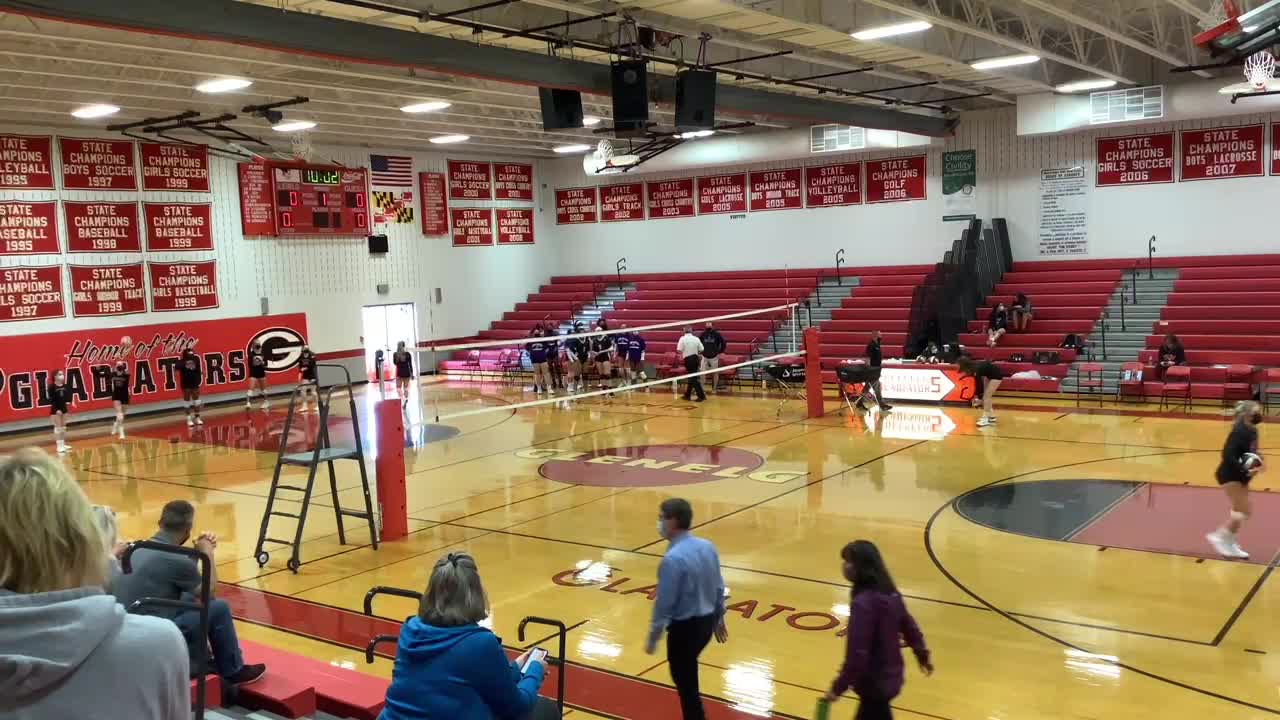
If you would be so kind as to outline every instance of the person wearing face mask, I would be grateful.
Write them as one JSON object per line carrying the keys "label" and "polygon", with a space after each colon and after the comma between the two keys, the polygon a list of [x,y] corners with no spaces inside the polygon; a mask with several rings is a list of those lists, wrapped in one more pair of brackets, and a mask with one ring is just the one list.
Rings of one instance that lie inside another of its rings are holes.
{"label": "person wearing face mask", "polygon": [[130,375],[127,361],[117,361],[109,376],[111,394],[115,415],[115,421],[112,428],[112,434],[117,435],[119,439],[125,439],[125,408],[130,404]]}
{"label": "person wearing face mask", "polygon": [[70,387],[66,383],[65,371],[59,370],[53,374],[53,380],[47,385],[47,393],[50,400],[50,413],[57,452],[61,454],[66,452],[71,448],[65,441],[67,417],[74,400]]}
{"label": "person wearing face mask", "polygon": [[932,674],[933,667],[924,637],[897,590],[876,546],[868,540],[857,540],[846,545],[841,552],[844,577],[852,583],[851,620],[846,636],[846,655],[839,673],[823,700],[833,704],[851,687],[861,699],[855,720],[889,720],[892,716],[890,701],[900,693],[905,680],[899,637],[912,649],[921,670],[926,676]]}
{"label": "person wearing face mask", "polygon": [[267,394],[266,381],[266,362],[265,353],[260,342],[255,340],[250,346],[248,359],[250,380],[245,404],[246,410],[251,410],[255,392],[259,395],[262,401],[261,410],[269,410],[270,404]]}
{"label": "person wearing face mask", "polygon": [[667,635],[667,655],[670,672],[678,693],[684,720],[705,720],[705,715],[699,688],[698,658],[713,636],[722,644],[729,638],[725,624],[725,588],[717,550],[710,541],[691,535],[693,510],[687,500],[674,498],[661,503],[657,526],[658,534],[670,543],[658,569],[658,582],[646,652],[653,655],[664,630]]}
{"label": "person wearing face mask", "polygon": [[1235,406],[1233,426],[1224,444],[1216,474],[1217,483],[1223,488],[1231,507],[1228,523],[1206,536],[1211,545],[1225,558],[1246,559],[1250,556],[1238,544],[1237,535],[1252,511],[1248,487],[1251,480],[1262,468],[1261,458],[1258,454],[1258,426],[1262,423],[1263,417],[1260,405],[1252,401],[1242,401]]}
{"label": "person wearing face mask", "polygon": [[317,358],[308,345],[303,345],[300,352],[299,361],[300,384],[302,389],[302,398],[303,412],[308,412],[313,402],[318,410],[317,370]]}
{"label": "person wearing face mask", "polygon": [[181,353],[178,369],[180,383],[187,414],[187,423],[188,427],[199,425],[203,426],[204,422],[200,415],[201,405],[200,395],[203,378],[203,369],[201,360],[192,349],[188,348]]}

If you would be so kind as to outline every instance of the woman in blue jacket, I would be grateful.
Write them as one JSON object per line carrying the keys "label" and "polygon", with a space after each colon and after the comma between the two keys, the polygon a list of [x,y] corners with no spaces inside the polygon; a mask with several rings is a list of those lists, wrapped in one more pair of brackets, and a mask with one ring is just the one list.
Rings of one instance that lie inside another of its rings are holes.
{"label": "woman in blue jacket", "polygon": [[509,662],[498,636],[478,623],[488,615],[488,603],[474,559],[466,553],[451,553],[436,562],[417,616],[409,618],[402,627],[392,679],[380,720],[541,720],[561,717],[555,702],[537,696],[545,673],[543,662],[533,661],[521,672],[525,656]]}

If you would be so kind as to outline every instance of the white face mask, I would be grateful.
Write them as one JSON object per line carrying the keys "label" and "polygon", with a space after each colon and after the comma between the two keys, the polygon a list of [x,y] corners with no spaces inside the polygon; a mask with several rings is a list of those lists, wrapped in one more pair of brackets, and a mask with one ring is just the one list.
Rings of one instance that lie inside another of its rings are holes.
{"label": "white face mask", "polygon": [[665,539],[667,535],[664,523],[662,519],[658,519],[657,522],[657,531],[659,536]]}

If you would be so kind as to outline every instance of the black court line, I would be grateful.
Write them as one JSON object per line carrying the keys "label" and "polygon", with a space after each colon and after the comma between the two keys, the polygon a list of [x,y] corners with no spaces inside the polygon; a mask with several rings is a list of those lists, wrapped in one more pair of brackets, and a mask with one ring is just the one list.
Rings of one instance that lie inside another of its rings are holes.
{"label": "black court line", "polygon": [[1226,622],[1213,639],[1212,645],[1219,645],[1269,577],[1276,566],[1277,560],[1280,560],[1280,550],[1272,558],[1248,592],[1234,610]]}
{"label": "black court line", "polygon": [[[995,480],[972,489],[940,506],[931,516],[923,532],[923,537],[926,551],[937,570],[958,588],[1005,619],[1039,636],[1063,647],[1097,656],[1099,661],[1157,681],[1230,703],[1275,715],[1280,715],[1280,710],[1268,707],[1199,687],[1142,669],[1122,661],[1107,659],[1089,651],[1079,645],[1058,637],[1018,618],[1012,614],[999,608],[975,592],[953,575],[939,559],[934,548],[931,534],[934,523],[947,508],[953,507],[963,495],[1034,473],[1090,464],[1099,460],[1087,460],[1026,472]],[[1186,454],[1186,452],[1163,452],[1136,456],[1130,458]]]}
{"label": "black court line", "polygon": [[[879,455],[856,465],[850,466],[778,494],[699,523],[696,527],[703,527],[780,498],[797,491],[802,490],[824,481],[884,459],[900,452],[912,449],[927,441],[920,440]],[[665,541],[660,538],[659,539],[645,544],[633,549],[633,551],[639,551]]]}
{"label": "black court line", "polygon": [[1056,421],[1068,416],[1072,414],[1073,413],[1067,412],[1063,413],[1052,419],[1052,421]]}

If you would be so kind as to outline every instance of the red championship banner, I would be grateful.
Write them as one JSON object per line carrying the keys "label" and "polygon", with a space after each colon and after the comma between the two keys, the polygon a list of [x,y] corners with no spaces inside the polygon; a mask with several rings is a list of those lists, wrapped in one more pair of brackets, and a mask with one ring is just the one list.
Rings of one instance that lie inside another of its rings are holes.
{"label": "red championship banner", "polygon": [[60,253],[56,212],[57,201],[0,201],[0,255],[32,255]]}
{"label": "red championship banner", "polygon": [[450,208],[452,235],[452,243],[453,247],[478,246],[488,246],[493,244],[493,209],[458,208]]}
{"label": "red championship banner", "polygon": [[205,145],[178,143],[163,143],[141,142],[140,149],[144,190],[192,192],[210,192],[208,149]]}
{"label": "red championship banner", "polygon": [[242,231],[245,236],[276,236],[275,209],[270,168],[266,163],[252,162],[238,164],[239,193],[240,197]]}
{"label": "red championship banner", "polygon": [[493,168],[495,179],[495,200],[533,200],[533,165],[502,163],[494,163]]}
{"label": "red championship banner", "polygon": [[555,189],[556,225],[570,224],[595,223],[598,219],[598,195],[596,187],[560,189]]}
{"label": "red championship banner", "polygon": [[637,182],[599,187],[600,199],[600,222],[632,221],[645,219],[643,188],[643,183]]}
{"label": "red championship banner", "polygon": [[445,181],[445,175],[440,173],[419,172],[419,178],[421,211],[422,217],[422,231],[425,236],[441,236],[449,234],[449,220],[447,208]]}
{"label": "red championship banner", "polygon": [[204,251],[213,249],[211,204],[207,203],[195,203],[145,202],[144,213],[147,230],[147,252]]}
{"label": "red championship banner", "polygon": [[1280,175],[1280,123],[1271,123],[1271,175]]}
{"label": "red championship banner", "polygon": [[1179,181],[1264,176],[1265,129],[1263,124],[1245,126],[1212,128],[1182,131],[1180,135],[1181,163]]}
{"label": "red championship banner", "polygon": [[93,266],[70,265],[73,317],[113,316],[146,312],[146,292],[142,262],[133,264]]}
{"label": "red championship banner", "polygon": [[137,202],[89,201],[64,200],[62,204],[68,237],[68,252],[141,252]]}
{"label": "red championship banner", "polygon": [[499,245],[534,244],[533,210],[529,208],[500,208],[496,210],[497,222],[497,241]]}
{"label": "red championship banner", "polygon": [[862,162],[846,163],[805,167],[806,205],[811,208],[861,204],[863,200],[862,195]]}
{"label": "red championship banner", "polygon": [[701,177],[697,178],[698,206],[698,215],[729,213],[742,213],[747,211],[747,197],[746,193],[747,179],[746,173]]}
{"label": "red championship banner", "polygon": [[648,182],[646,187],[648,206],[648,215],[650,219],[657,219],[679,217],[690,217],[695,215],[694,196],[694,180],[690,178],[664,181]]}
{"label": "red championship banner", "polygon": [[488,163],[448,160],[449,199],[482,200],[489,200],[493,199],[492,182],[492,166]]}
{"label": "red championship banner", "polygon": [[[55,370],[65,370],[78,412],[106,409],[112,407],[109,369],[120,359],[130,364],[132,405],[181,400],[177,367],[179,355],[186,349],[194,350],[203,364],[203,393],[206,397],[246,391],[248,384],[247,349],[255,339],[261,343],[267,358],[267,382],[275,386],[298,382],[297,362],[307,334],[306,315],[296,314],[166,323],[0,337],[0,375],[5,379],[0,388],[0,423],[47,418],[50,403],[46,389]],[[126,334],[133,340],[126,352],[119,342]]]}
{"label": "red championship banner", "polygon": [[751,172],[749,180],[750,194],[749,207],[752,212],[771,210],[800,209],[804,207],[804,195],[802,189],[803,172],[801,168],[758,171]]}
{"label": "red championship banner", "polygon": [[59,141],[62,167],[63,189],[116,190],[137,190],[137,172],[133,141],[122,140],[85,139],[61,137]]}
{"label": "red championship banner", "polygon": [[1098,138],[1096,142],[1097,167],[1095,183],[1098,187],[1169,183],[1174,182],[1174,132],[1164,132],[1151,134]]}
{"label": "red championship banner", "polygon": [[904,158],[892,158],[866,161],[866,200],[867,204],[921,200],[926,199],[927,156],[920,155]]}
{"label": "red championship banner", "polygon": [[52,167],[52,136],[0,135],[0,189],[55,189]]}
{"label": "red championship banner", "polygon": [[[58,318],[65,317],[63,298],[61,265],[35,267],[15,266],[0,268],[0,322]],[[15,346],[5,351],[10,359],[17,359],[30,349]],[[17,340],[31,336],[16,336]],[[0,362],[4,362],[4,356],[0,356]]]}
{"label": "red championship banner", "polygon": [[152,311],[158,312],[215,308],[219,306],[217,293],[216,260],[179,263],[148,262]]}

